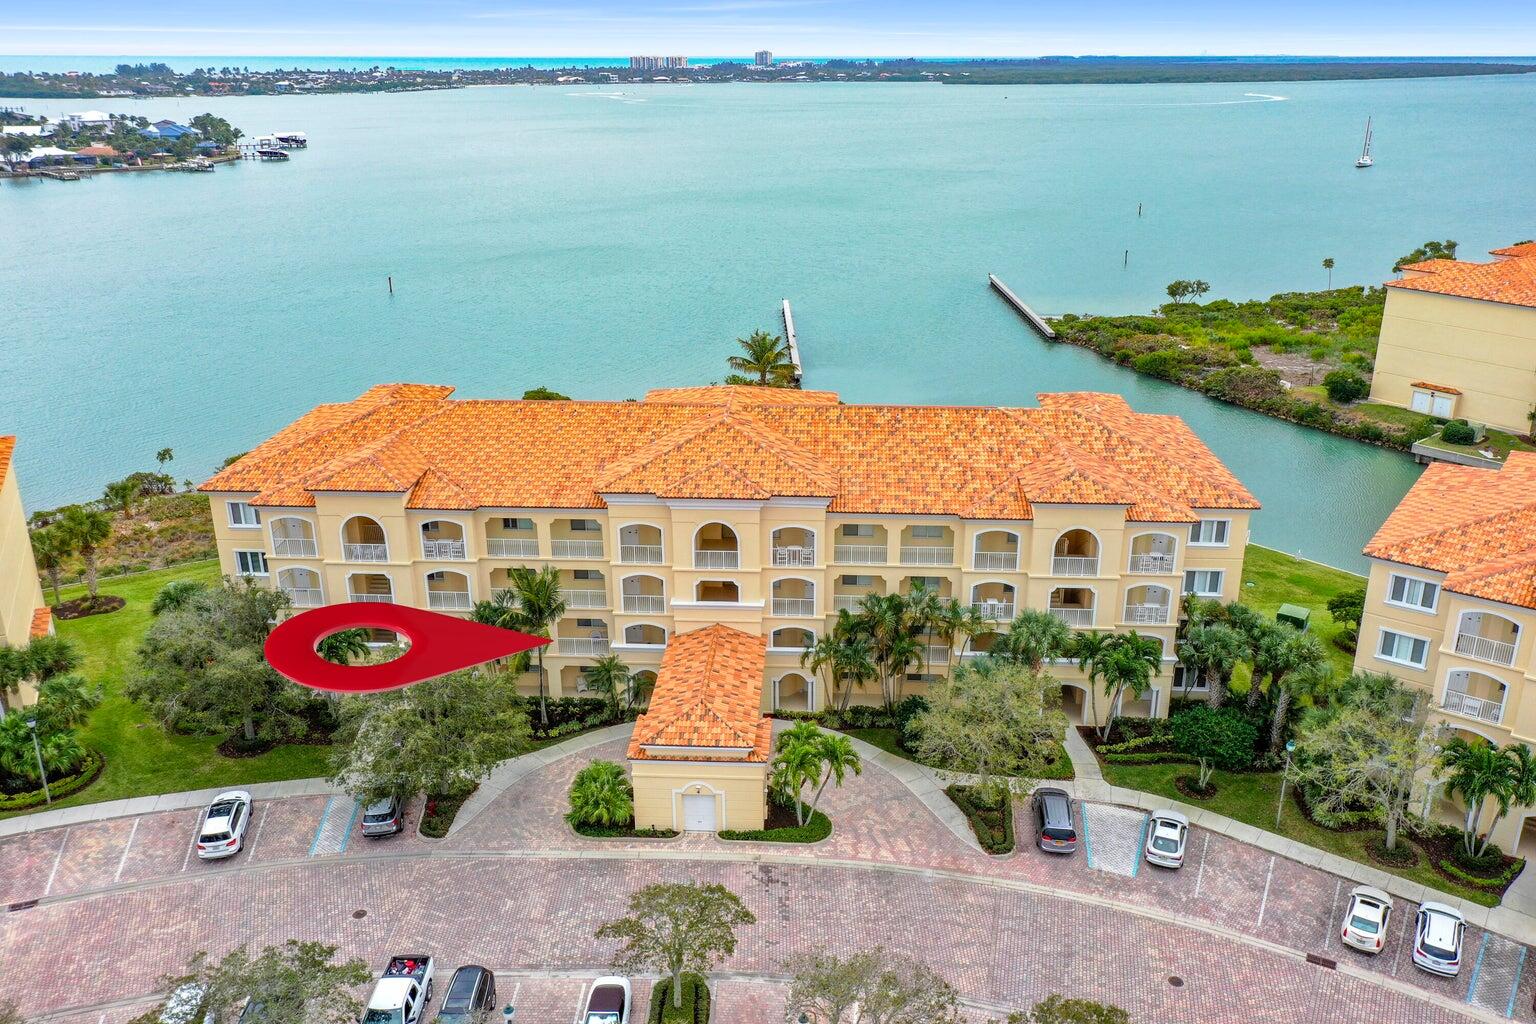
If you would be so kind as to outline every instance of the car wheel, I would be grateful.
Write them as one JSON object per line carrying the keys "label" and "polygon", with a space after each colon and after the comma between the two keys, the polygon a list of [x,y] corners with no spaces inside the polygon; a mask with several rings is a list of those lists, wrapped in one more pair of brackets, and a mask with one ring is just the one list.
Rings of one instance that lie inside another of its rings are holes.
{"label": "car wheel", "polygon": [[429,981],[425,989],[425,994],[424,1003],[430,1003],[433,995],[433,983]]}

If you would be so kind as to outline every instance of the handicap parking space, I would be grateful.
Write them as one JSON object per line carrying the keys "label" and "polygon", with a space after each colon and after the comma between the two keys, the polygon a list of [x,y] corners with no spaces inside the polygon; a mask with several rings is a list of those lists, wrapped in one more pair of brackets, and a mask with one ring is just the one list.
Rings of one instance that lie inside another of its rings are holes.
{"label": "handicap parking space", "polygon": [[256,802],[245,851],[240,855],[258,863],[291,860],[308,856],[314,847],[330,797],[319,796],[260,801]]}
{"label": "handicap parking space", "polygon": [[1079,805],[1081,847],[1087,866],[1092,869],[1133,878],[1139,873],[1143,860],[1142,853],[1148,819],[1147,813],[1142,810],[1107,804],[1084,802]]}

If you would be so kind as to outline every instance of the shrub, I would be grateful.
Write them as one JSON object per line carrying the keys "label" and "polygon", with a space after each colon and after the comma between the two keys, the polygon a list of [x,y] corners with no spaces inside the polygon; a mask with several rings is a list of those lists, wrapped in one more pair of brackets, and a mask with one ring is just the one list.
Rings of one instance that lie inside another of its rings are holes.
{"label": "shrub", "polygon": [[1474,443],[1476,435],[1475,430],[1464,421],[1454,420],[1449,422],[1442,428],[1441,435],[1443,441],[1448,444],[1467,445]]}
{"label": "shrub", "polygon": [[87,748],[82,760],[74,773],[50,780],[48,794],[41,788],[0,796],[0,813],[24,810],[45,805],[50,794],[54,800],[79,792],[95,781],[100,775],[105,766],[105,761],[101,754]]}
{"label": "shrub", "polygon": [[1231,771],[1240,771],[1252,767],[1259,732],[1248,718],[1233,708],[1192,707],[1174,720],[1171,727],[1175,746],[1180,753],[1196,758],[1200,764],[1199,786],[1202,790],[1208,785],[1211,772],[1215,768]]}
{"label": "shrub", "polygon": [[1130,365],[1138,372],[1170,381],[1177,380],[1184,368],[1186,362],[1178,350],[1170,349],[1163,349],[1136,356]]}
{"label": "shrub", "polygon": [[720,840],[737,841],[755,841],[806,844],[817,843],[831,835],[832,825],[829,818],[819,810],[815,810],[805,825],[751,830],[721,830],[717,833]]}
{"label": "shrub", "polygon": [[1443,859],[1438,862],[1438,866],[1441,871],[1453,878],[1464,883],[1479,887],[1500,888],[1508,884],[1523,869],[1525,862],[1518,859],[1511,862],[1502,870],[1490,876],[1476,875],[1459,867],[1451,860]]}
{"label": "shrub", "polygon": [[634,797],[633,788],[623,767],[613,762],[600,760],[593,762],[580,770],[574,777],[569,790],[570,811],[567,817],[572,825],[622,826],[632,823],[634,816]]}
{"label": "shrub", "polygon": [[650,1009],[647,1015],[648,1024],[707,1024],[710,1018],[710,994],[705,979],[695,973],[683,974],[683,1002],[681,1008],[670,1005],[671,984],[664,979],[653,986]]}
{"label": "shrub", "polygon": [[944,791],[966,816],[982,848],[988,853],[1001,854],[1012,852],[1015,844],[1011,795],[1006,793],[1000,796],[979,791],[974,787],[962,785],[950,785]]}

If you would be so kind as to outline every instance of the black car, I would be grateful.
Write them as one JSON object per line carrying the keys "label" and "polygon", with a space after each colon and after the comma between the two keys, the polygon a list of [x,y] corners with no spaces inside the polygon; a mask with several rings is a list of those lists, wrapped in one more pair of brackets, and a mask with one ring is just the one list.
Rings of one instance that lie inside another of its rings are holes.
{"label": "black car", "polygon": [[447,988],[436,1020],[442,1024],[467,1024],[478,1019],[484,1019],[484,1015],[495,1011],[497,1001],[494,977],[489,969],[475,965],[465,965],[455,971]]}
{"label": "black car", "polygon": [[1036,823],[1039,848],[1045,852],[1069,854],[1076,850],[1078,841],[1073,818],[1071,797],[1066,791],[1053,787],[1045,787],[1035,791],[1032,803]]}

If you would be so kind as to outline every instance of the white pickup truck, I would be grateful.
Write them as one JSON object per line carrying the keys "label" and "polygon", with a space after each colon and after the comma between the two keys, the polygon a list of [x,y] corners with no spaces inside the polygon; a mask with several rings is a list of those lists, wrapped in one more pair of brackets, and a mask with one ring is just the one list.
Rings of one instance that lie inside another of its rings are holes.
{"label": "white pickup truck", "polygon": [[411,954],[393,957],[370,995],[362,1024],[417,1024],[424,1019],[424,1011],[431,999],[434,963],[432,956]]}

